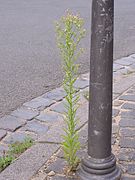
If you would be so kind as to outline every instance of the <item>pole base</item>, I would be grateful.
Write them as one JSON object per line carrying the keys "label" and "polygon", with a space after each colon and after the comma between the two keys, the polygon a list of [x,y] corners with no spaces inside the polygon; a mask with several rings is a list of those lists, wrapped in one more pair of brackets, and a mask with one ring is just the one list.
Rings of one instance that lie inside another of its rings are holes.
{"label": "pole base", "polygon": [[97,159],[91,158],[89,155],[86,159],[82,160],[81,166],[77,173],[77,174],[81,180],[120,180],[121,175],[121,171],[117,165],[116,167],[116,160],[114,155],[112,154],[111,156],[105,159]]}

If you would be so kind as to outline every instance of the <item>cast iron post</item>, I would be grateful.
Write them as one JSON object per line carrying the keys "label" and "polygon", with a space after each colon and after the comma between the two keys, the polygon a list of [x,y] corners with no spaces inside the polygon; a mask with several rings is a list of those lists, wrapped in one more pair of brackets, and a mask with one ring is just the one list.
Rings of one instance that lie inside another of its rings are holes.
{"label": "cast iron post", "polygon": [[120,169],[116,165],[116,161],[115,157],[111,152],[111,144],[112,122],[112,87],[113,65],[113,27],[114,5],[114,0],[93,0],[92,5],[92,22],[91,29],[92,27],[91,40],[91,46],[90,69],[90,92],[89,115],[88,138],[88,156],[82,160],[81,168],[79,174],[82,180],[119,180],[121,175]]}

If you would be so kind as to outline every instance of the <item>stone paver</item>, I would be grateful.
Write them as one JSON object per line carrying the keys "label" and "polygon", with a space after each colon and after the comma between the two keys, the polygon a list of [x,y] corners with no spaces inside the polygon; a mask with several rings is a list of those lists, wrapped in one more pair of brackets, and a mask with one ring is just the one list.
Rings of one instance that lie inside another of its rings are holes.
{"label": "stone paver", "polygon": [[59,101],[63,99],[66,95],[65,91],[61,88],[57,88],[49,92],[42,96],[43,98],[47,98],[52,100]]}
{"label": "stone paver", "polygon": [[89,86],[89,80],[81,79],[79,79],[75,82],[74,87],[78,89],[83,89]]}
{"label": "stone paver", "polygon": [[28,102],[24,103],[24,107],[25,106],[36,109],[43,109],[49,106],[55,102],[51,100],[46,98],[41,97],[37,97],[39,98],[36,98]]}
{"label": "stone paver", "polygon": [[127,170],[127,172],[131,175],[135,175],[135,163],[133,164],[129,164]]}
{"label": "stone paver", "polygon": [[62,118],[63,120],[62,116],[57,113],[54,113],[50,111],[51,112],[46,111],[48,112],[44,111],[42,112],[41,112],[39,116],[36,117],[37,120],[49,123],[54,123],[60,121]]}
{"label": "stone paver", "polygon": [[135,102],[135,95],[124,95],[119,98],[122,100],[132,101]]}
{"label": "stone paver", "polygon": [[130,56],[122,58],[124,60],[122,61],[126,61],[130,62],[135,63],[135,59],[134,55],[130,55]]}
{"label": "stone paver", "polygon": [[0,119],[0,129],[9,130],[10,131],[14,131],[20,127],[25,124],[25,121],[20,119],[21,118],[18,118],[13,116],[7,115],[9,116],[5,116]]}
{"label": "stone paver", "polygon": [[38,139],[37,138],[36,134],[31,134],[33,133],[29,134],[31,133],[27,134],[24,132],[14,132],[16,133],[11,133],[13,134],[9,135],[5,138],[4,139],[3,141],[5,142],[3,143],[10,144],[17,142],[22,142],[27,138],[32,138],[34,140]]}
{"label": "stone paver", "polygon": [[54,143],[59,144],[62,142],[62,136],[60,135],[64,134],[63,128],[65,127],[64,124],[65,123],[61,123],[55,126],[53,126],[47,131],[48,132],[43,135],[39,137],[38,142],[50,143]]}
{"label": "stone paver", "polygon": [[62,102],[56,104],[51,107],[50,110],[55,112],[62,113],[62,114],[66,112],[66,109],[64,105],[64,104],[63,100]]}
{"label": "stone paver", "polygon": [[124,109],[134,109],[135,111],[135,104],[131,103],[126,103],[121,107]]}
{"label": "stone paver", "polygon": [[30,120],[37,116],[39,113],[37,110],[28,109],[24,107],[20,107],[22,108],[19,108],[11,113],[11,115],[21,118],[26,120]]}
{"label": "stone paver", "polygon": [[126,66],[124,65],[128,66],[132,64],[133,64],[134,60],[134,59],[130,57],[127,59],[128,58],[125,59],[123,58],[116,61],[117,64],[123,65]]}
{"label": "stone paver", "polygon": [[121,79],[113,84],[113,91],[116,95],[116,93],[121,94],[125,92],[123,91],[125,91],[131,87],[134,83],[135,78],[135,74],[131,75],[133,74],[126,76],[128,77],[123,78],[124,83],[121,83]]}
{"label": "stone paver", "polygon": [[132,150],[128,149],[130,150],[122,148],[121,149],[119,153],[118,157],[120,161],[133,161],[131,160],[135,161],[135,151],[133,150]]}
{"label": "stone paver", "polygon": [[23,128],[21,129],[23,130],[33,132],[39,135],[44,134],[48,131],[49,127],[45,124],[39,122],[39,121],[33,120],[35,121],[28,122],[26,126]]}
{"label": "stone paver", "polygon": [[120,142],[120,146],[123,148],[135,148],[135,139],[134,138],[126,137],[121,137]]}
{"label": "stone paver", "polygon": [[41,110],[48,107],[54,103],[55,102],[51,100],[46,98],[41,97],[37,97],[37,98],[31,100],[31,101],[24,103],[24,106],[35,109],[41,109]]}
{"label": "stone paver", "polygon": [[65,167],[67,165],[65,161],[62,161],[64,160],[60,158],[56,158],[58,159],[48,167],[45,172],[48,173],[52,171],[56,173],[62,173],[63,171],[63,169],[61,169],[61,172],[59,167]]}
{"label": "stone paver", "polygon": [[121,128],[120,131],[121,136],[126,137],[134,137],[135,135],[135,128]]}
{"label": "stone paver", "polygon": [[126,117],[128,118],[121,118],[121,120],[119,124],[120,124],[120,127],[135,127],[135,119],[134,118],[130,118]]}
{"label": "stone paver", "polygon": [[129,119],[132,118],[134,119],[135,117],[135,111],[134,110],[131,110],[127,111],[123,111],[121,114],[122,119],[124,117],[128,117]]}

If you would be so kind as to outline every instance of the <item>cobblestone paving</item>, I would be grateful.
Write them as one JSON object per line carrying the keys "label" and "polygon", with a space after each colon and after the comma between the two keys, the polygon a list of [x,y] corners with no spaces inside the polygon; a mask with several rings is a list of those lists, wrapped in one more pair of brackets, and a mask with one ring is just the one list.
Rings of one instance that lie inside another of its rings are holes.
{"label": "cobblestone paving", "polygon": [[[135,69],[133,69],[132,63],[133,63],[135,59],[132,59],[131,56],[127,57],[128,63],[127,61],[125,62],[126,59],[124,58],[120,60],[115,61],[114,66],[114,84],[119,82],[121,88],[117,87],[116,93],[115,91],[115,87],[114,85],[113,104],[113,116],[112,137],[112,148],[113,152],[116,156],[118,163],[122,170],[122,180],[131,180],[135,179],[135,78],[133,81],[130,86],[126,80],[127,77],[130,76],[134,75]],[[48,161],[39,171],[32,179],[33,180],[46,179],[59,180],[63,180],[67,179],[63,172],[64,172],[63,167],[67,165],[63,158],[63,154],[61,148],[57,153],[52,156]],[[87,147],[87,123],[80,131],[80,140],[82,147],[80,151],[78,152],[78,156],[81,158],[85,155]],[[126,85],[127,86],[126,90],[122,92],[121,93],[121,89]],[[58,107],[56,107],[57,111],[62,113],[62,111],[60,111]],[[75,175],[73,179],[78,179]],[[85,74],[85,77],[87,80],[88,76],[87,78]]]}
{"label": "cobblestone paving", "polygon": [[[113,152],[116,156],[119,165],[122,170],[122,180],[134,180],[135,178],[135,115],[134,117],[135,109],[135,102],[132,101],[131,96],[135,97],[135,85],[134,85],[126,91],[118,98],[114,100],[113,106],[116,111],[117,109],[117,113],[116,113],[113,118],[112,137],[112,148]],[[61,148],[57,153],[53,155],[47,163],[41,168],[36,176],[31,179],[34,180],[41,178],[49,180],[50,179],[55,180],[60,179],[58,180],[63,180],[67,179],[63,172],[64,172],[63,167],[67,165],[63,158],[63,154]],[[80,140],[82,147],[78,154],[78,155],[81,159],[86,153],[87,139],[87,123],[80,131]],[[73,179],[78,179],[74,174],[74,178],[70,178]]]}
{"label": "cobblestone paving", "polygon": [[120,101],[124,103],[120,106],[121,114],[120,112],[120,117],[117,117],[120,119],[119,124],[119,137],[118,135],[119,141],[119,147],[120,147],[118,155],[119,164],[120,164],[123,171],[124,172],[123,179],[135,179],[135,85],[125,92],[124,95],[120,96]]}
{"label": "cobblestone paving", "polygon": [[[0,119],[0,157],[2,153],[8,149],[8,144],[17,141],[23,141],[25,137],[29,136],[39,143],[60,143],[61,139],[61,130],[64,125],[62,116],[65,110],[63,105],[65,94],[62,86],[30,101],[25,103],[20,107],[9,115],[5,116]],[[113,134],[112,138],[113,150],[117,157],[120,165],[124,173],[122,179],[126,180],[135,179],[135,84],[135,55],[131,55],[131,56],[114,61],[114,86],[113,97],[114,101],[113,112]],[[50,166],[46,165],[42,168],[36,176],[31,179],[38,180],[53,177],[50,179],[65,179],[61,171],[65,163],[63,160],[63,156],[61,152],[58,152],[56,156],[55,154],[49,162]],[[88,103],[83,94],[88,89],[89,83],[89,73],[80,76],[75,85],[76,88],[78,88],[81,96],[79,104],[80,104],[80,108],[77,115],[80,116],[86,116],[88,111]],[[81,139],[80,140],[83,146],[84,147],[86,146],[87,136],[86,132],[87,124],[87,118],[82,118],[78,127],[84,126],[80,131],[81,135]],[[83,148],[79,153],[80,158],[87,149]]]}

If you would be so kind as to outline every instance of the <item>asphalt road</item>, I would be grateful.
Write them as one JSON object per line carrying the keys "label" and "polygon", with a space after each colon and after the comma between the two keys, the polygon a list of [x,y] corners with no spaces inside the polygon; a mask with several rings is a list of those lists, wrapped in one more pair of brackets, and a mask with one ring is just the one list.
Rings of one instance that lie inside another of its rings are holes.
{"label": "asphalt road", "polygon": [[[89,71],[89,48],[90,44],[89,42],[90,24],[91,4],[91,0],[11,0],[0,0],[0,117],[8,113],[19,106],[24,102],[44,93],[47,91],[56,87],[62,82],[62,77],[61,62],[55,42],[54,21],[58,19],[64,13],[67,8],[72,10],[74,12],[80,12],[82,17],[85,19],[85,26],[87,30],[87,36],[82,43],[86,50],[84,55],[78,60],[81,64],[80,72],[83,73]],[[135,53],[135,0],[115,0],[115,38],[114,59],[134,53]]]}

